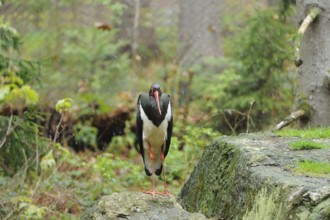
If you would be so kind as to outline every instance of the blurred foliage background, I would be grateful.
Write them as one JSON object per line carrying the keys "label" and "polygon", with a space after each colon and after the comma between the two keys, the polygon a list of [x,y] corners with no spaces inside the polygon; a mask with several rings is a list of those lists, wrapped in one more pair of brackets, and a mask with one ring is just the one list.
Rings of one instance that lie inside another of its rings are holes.
{"label": "blurred foliage background", "polygon": [[148,90],[152,82],[159,81],[164,92],[171,93],[175,124],[170,152],[166,159],[168,182],[171,191],[176,195],[198,161],[205,146],[221,134],[235,135],[240,133],[267,130],[291,111],[293,104],[296,73],[293,66],[294,12],[292,1],[245,0],[243,8],[240,1],[223,1],[220,18],[223,55],[203,58],[205,62],[189,67],[188,100],[184,103],[180,102],[181,96],[178,47],[180,43],[179,6],[177,1],[168,1],[66,0],[0,1],[0,105],[1,109],[0,126],[0,219],[78,219],[82,212],[101,196],[124,190],[138,190],[150,187],[149,179],[145,177],[142,161],[136,148],[135,131],[135,111],[137,95]]}

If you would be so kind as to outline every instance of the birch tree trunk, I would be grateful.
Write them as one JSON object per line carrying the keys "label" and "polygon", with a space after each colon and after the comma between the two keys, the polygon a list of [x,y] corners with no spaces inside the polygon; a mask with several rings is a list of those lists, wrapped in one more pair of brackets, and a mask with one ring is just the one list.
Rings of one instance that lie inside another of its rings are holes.
{"label": "birch tree trunk", "polygon": [[317,18],[309,26],[302,39],[300,51],[300,55],[303,63],[298,70],[298,89],[297,94],[298,108],[301,107],[308,106],[311,110],[307,119],[301,121],[302,126],[330,126],[330,0],[297,0],[296,5],[298,17],[298,21],[303,20],[307,15],[309,7],[314,6],[318,6],[321,10],[321,12]]}

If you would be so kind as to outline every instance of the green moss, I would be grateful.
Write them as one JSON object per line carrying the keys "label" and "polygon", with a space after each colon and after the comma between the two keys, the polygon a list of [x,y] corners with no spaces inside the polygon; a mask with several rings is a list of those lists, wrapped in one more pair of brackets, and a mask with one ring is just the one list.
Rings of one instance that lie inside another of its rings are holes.
{"label": "green moss", "polygon": [[316,149],[320,149],[328,147],[330,147],[329,143],[328,145],[323,143],[316,142],[312,140],[300,140],[298,141],[290,142],[289,145],[293,150],[305,150]]}
{"label": "green moss", "polygon": [[198,200],[199,193],[202,191],[204,183],[203,176],[204,175],[199,175],[198,182],[199,183],[195,186],[193,195],[192,196],[192,203],[196,204]]}
{"label": "green moss", "polygon": [[283,137],[293,137],[312,138],[330,138],[330,128],[311,128],[307,129],[298,130],[294,129],[290,129],[278,131],[275,133]]}
{"label": "green moss", "polygon": [[328,162],[322,162],[306,160],[305,161],[301,161],[297,163],[297,166],[293,169],[298,173],[309,174],[315,176],[321,176],[330,177],[330,163]]}
{"label": "green moss", "polygon": [[312,116],[313,107],[307,102],[306,98],[301,98],[298,105],[298,109],[304,110],[305,112],[303,119],[304,118],[310,118],[311,114]]}

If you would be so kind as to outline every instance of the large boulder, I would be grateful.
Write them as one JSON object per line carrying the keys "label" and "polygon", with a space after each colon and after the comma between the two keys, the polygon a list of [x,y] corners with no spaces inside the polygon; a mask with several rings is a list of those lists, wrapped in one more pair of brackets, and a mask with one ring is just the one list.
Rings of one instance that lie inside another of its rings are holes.
{"label": "large boulder", "polygon": [[[317,177],[306,174],[298,174],[292,170],[299,161],[305,160],[329,162],[330,158],[330,148],[295,151],[289,148],[288,143],[298,138],[285,138],[261,134],[243,135],[235,137],[222,137],[206,148],[201,159],[188,180],[183,187],[179,196],[179,202],[185,209],[191,212],[201,212],[207,216],[222,219],[306,219],[330,219],[330,176]],[[315,141],[330,143],[329,138]]]}
{"label": "large boulder", "polygon": [[162,196],[156,195],[154,199],[151,195],[139,192],[122,192],[120,193],[115,193],[109,196],[105,196],[100,199],[92,208],[86,210],[84,214],[81,219],[84,220],[89,220],[91,219],[96,220],[121,219],[144,220],[203,220],[207,218],[199,213],[190,213],[181,208],[181,206],[176,202],[175,198],[170,198]]}

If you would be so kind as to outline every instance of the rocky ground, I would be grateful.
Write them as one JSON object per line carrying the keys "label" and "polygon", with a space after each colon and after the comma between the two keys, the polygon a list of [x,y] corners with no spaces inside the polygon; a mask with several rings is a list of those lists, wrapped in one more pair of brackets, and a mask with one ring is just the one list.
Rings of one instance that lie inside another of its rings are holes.
{"label": "rocky ground", "polygon": [[151,195],[140,192],[122,192],[120,193],[115,193],[109,196],[102,197],[100,201],[93,207],[85,212],[81,219],[85,220],[89,219],[102,220],[115,219],[146,220],[202,220],[207,218],[199,213],[190,213],[183,209],[181,207],[175,200],[177,199],[156,195],[154,199]]}
{"label": "rocky ground", "polygon": [[[86,211],[81,219],[186,219],[204,219],[208,218],[221,219],[237,219],[254,220],[275,219],[279,220],[286,219],[330,219],[330,175],[321,175],[317,176],[307,173],[298,173],[294,170],[299,161],[305,160],[330,162],[330,148],[307,150],[292,150],[287,144],[300,138],[286,138],[269,134],[251,134],[232,137],[222,137],[216,140],[206,148],[201,159],[188,180],[183,187],[178,198],[171,198],[156,196],[153,200],[152,196],[138,192],[122,192],[103,197],[95,206]],[[314,139],[314,141],[330,144],[330,139]]]}
{"label": "rocky ground", "polygon": [[[317,177],[309,174],[300,174],[293,171],[299,161],[305,160],[330,162],[330,148],[294,151],[287,144],[300,138],[285,138],[272,135],[258,134],[251,134],[232,137],[222,137],[206,148],[199,163],[182,189],[179,200],[183,207],[190,211],[201,212],[209,217],[233,219],[330,219],[330,176]],[[318,142],[330,143],[330,139],[314,139]]]}

